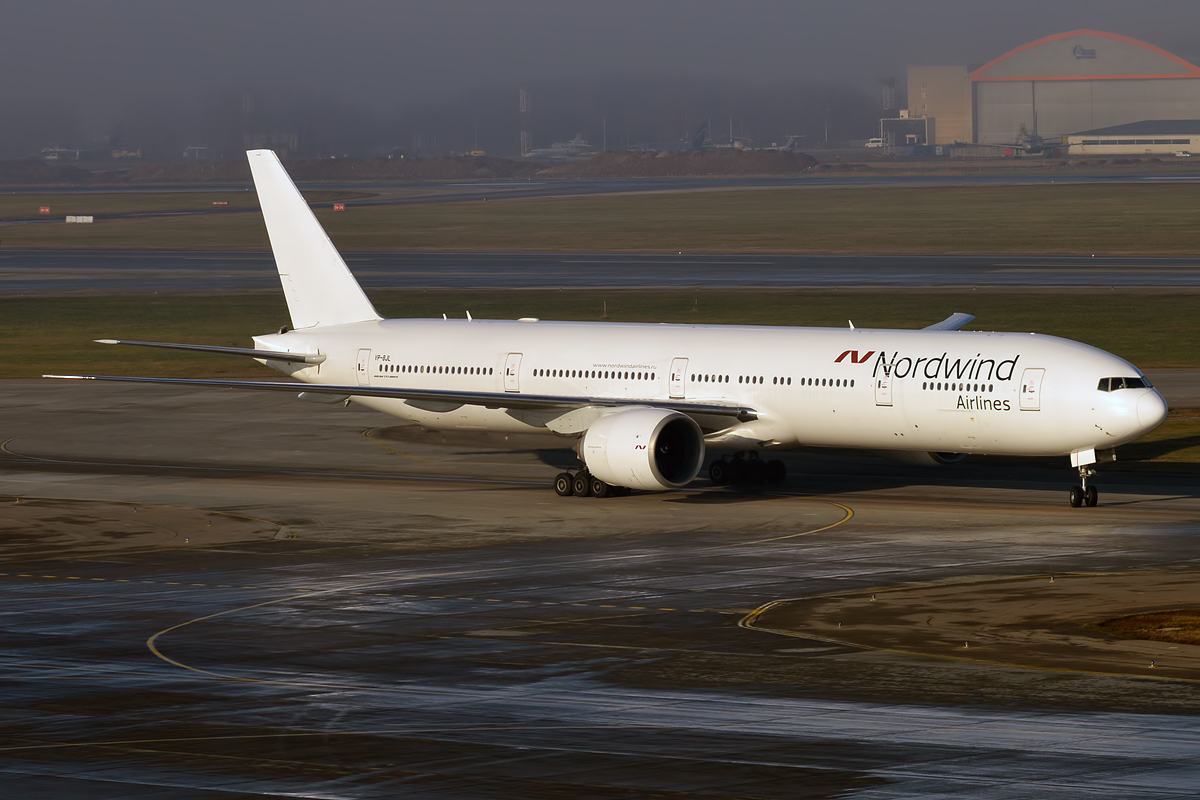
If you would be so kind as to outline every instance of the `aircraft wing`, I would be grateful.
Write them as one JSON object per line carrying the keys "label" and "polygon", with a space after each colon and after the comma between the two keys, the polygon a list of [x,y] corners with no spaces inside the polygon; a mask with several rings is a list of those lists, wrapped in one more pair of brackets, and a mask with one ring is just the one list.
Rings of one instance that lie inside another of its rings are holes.
{"label": "aircraft wing", "polygon": [[326,360],[326,356],[318,354],[308,354],[218,346],[112,339],[97,339],[96,343],[108,345],[125,345],[222,354],[246,356],[258,359],[297,363],[320,364]]}
{"label": "aircraft wing", "polygon": [[941,322],[926,327],[921,330],[940,331],[951,331],[958,330],[975,319],[976,316],[960,312],[951,315]]}
{"label": "aircraft wing", "polygon": [[374,397],[442,404],[471,405],[493,408],[536,410],[570,409],[588,406],[605,407],[644,405],[687,413],[729,417],[744,422],[757,419],[757,413],[752,409],[741,406],[677,400],[543,395],[522,393],[462,392],[406,388],[315,384],[292,382],[162,378],[123,376],[67,375],[43,375],[43,378],[180,385],[331,395],[340,398],[357,397]]}

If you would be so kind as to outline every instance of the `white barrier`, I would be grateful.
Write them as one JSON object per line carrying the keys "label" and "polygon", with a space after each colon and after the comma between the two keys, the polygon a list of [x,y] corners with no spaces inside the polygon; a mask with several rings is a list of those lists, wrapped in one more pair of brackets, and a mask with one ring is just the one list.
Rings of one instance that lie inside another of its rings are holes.
{"label": "white barrier", "polygon": [[68,215],[65,219],[67,223],[94,223],[93,215]]}

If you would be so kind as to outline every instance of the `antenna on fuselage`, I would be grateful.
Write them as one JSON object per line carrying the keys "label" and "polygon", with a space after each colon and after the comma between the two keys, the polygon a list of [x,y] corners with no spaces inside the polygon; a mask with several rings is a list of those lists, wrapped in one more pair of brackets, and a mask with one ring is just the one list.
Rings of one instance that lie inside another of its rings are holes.
{"label": "antenna on fuselage", "polygon": [[855,327],[852,321],[853,320],[848,320],[850,330],[854,330],[856,328]]}

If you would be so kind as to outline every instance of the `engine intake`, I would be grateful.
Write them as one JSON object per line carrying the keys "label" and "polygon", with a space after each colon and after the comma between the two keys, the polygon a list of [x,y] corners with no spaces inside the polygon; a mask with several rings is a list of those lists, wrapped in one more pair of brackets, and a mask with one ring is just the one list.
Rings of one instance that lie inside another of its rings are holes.
{"label": "engine intake", "polygon": [[590,473],[601,480],[612,485],[645,490],[661,490],[679,488],[695,479],[703,464],[705,452],[703,434],[695,421],[683,413],[653,408],[633,408],[603,416],[588,428],[581,443],[580,454]]}

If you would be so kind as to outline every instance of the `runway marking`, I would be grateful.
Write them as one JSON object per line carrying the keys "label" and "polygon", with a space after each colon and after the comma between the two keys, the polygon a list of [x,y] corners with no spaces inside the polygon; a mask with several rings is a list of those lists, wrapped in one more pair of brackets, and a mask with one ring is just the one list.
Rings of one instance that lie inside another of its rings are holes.
{"label": "runway marking", "polygon": [[[157,646],[158,641],[165,635],[189,626],[237,613],[303,598],[316,597],[349,591],[351,587],[338,587],[333,589],[311,591],[301,595],[290,595],[221,611],[188,620],[166,628],[150,636],[146,641],[146,646],[154,656],[167,663],[188,671],[220,679],[241,682],[278,685],[321,687],[327,688],[336,685],[312,682],[284,681],[234,676],[187,665],[162,653]],[[454,571],[407,576],[403,580],[417,580],[433,578],[459,576],[478,571]],[[340,688],[359,688],[341,685]]]}
{"label": "runway marking", "polygon": [[841,509],[845,514],[842,518],[831,524],[811,530],[769,538],[737,543],[732,546],[741,546],[761,544],[792,539],[812,535],[838,527],[850,521],[854,516],[854,511],[850,507],[837,502],[817,497],[803,497],[802,499],[824,503]]}

